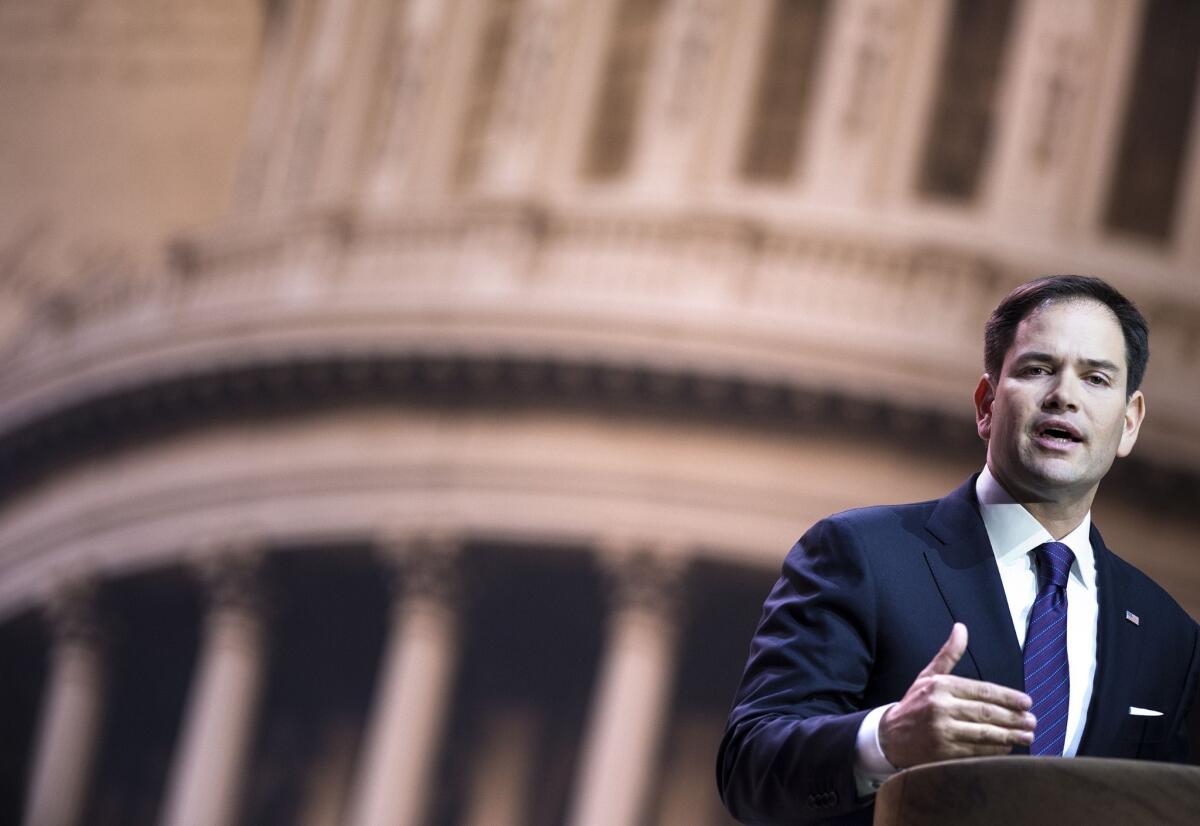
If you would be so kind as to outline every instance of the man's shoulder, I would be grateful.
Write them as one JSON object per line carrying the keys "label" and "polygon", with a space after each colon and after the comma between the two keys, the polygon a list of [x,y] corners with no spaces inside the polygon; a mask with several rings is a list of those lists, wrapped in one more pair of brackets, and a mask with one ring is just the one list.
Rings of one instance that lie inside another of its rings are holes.
{"label": "man's shoulder", "polygon": [[901,573],[914,557],[927,550],[934,540],[927,527],[941,500],[936,500],[854,508],[832,514],[816,522],[791,548],[784,562],[784,571],[814,568],[845,571],[869,567],[878,571]]}
{"label": "man's shoulder", "polygon": [[830,515],[823,521],[862,530],[880,529],[886,530],[917,522],[923,524],[943,500],[939,498],[916,502],[859,507],[845,510]]}
{"label": "man's shoulder", "polygon": [[1137,567],[1123,558],[1106,546],[1111,562],[1111,568],[1114,577],[1121,581],[1121,586],[1128,597],[1142,600],[1146,603],[1154,605],[1180,621],[1190,624],[1196,623],[1170,594],[1156,581]]}
{"label": "man's shoulder", "polygon": [[834,513],[816,522],[797,544],[794,550],[802,550],[807,547],[829,543],[840,545],[847,543],[867,549],[882,544],[892,549],[903,539],[927,536],[926,526],[941,500],[935,499],[918,502],[858,507]]}
{"label": "man's shoulder", "polygon": [[911,530],[924,526],[937,515],[937,519],[947,518],[959,522],[968,522],[978,518],[978,510],[974,491],[977,474],[973,474],[957,487],[941,497],[912,502],[853,508],[833,514],[822,521],[833,524],[859,528],[884,530],[895,529]]}

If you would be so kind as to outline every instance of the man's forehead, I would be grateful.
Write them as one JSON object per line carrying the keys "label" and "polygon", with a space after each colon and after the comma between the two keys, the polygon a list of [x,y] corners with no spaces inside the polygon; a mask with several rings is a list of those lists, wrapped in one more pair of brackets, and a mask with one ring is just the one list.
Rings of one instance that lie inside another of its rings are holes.
{"label": "man's forehead", "polygon": [[1082,322],[1123,338],[1120,322],[1115,313],[1107,305],[1087,297],[1073,297],[1066,299],[1050,299],[1034,308],[1021,321],[1018,326],[1018,335],[1021,331],[1036,328],[1056,330],[1067,325],[1076,326]]}
{"label": "man's forehead", "polygon": [[1066,300],[1052,300],[1038,306],[1019,323],[1008,357],[1014,359],[1042,355],[1069,356],[1078,360],[1101,362],[1114,362],[1123,368],[1125,360],[1125,339],[1119,320],[1113,311],[1103,303],[1087,298],[1075,298]]}

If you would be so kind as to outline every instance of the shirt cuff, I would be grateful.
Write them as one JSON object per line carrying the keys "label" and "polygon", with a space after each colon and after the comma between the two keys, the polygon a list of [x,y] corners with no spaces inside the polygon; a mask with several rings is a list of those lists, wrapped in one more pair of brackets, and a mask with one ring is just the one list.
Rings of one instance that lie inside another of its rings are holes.
{"label": "shirt cuff", "polygon": [[869,797],[874,795],[883,782],[898,771],[885,757],[879,741],[879,725],[883,715],[896,703],[891,703],[871,710],[861,722],[856,738],[856,752],[854,768],[854,774],[858,795],[862,797]]}

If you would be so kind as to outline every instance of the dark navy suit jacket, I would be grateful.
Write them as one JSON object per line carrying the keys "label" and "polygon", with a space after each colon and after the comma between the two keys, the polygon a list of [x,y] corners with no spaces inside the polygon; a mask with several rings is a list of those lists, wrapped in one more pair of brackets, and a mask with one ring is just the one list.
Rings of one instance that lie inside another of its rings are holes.
{"label": "dark navy suit jacket", "polygon": [[[1023,690],[1023,660],[991,546],[977,506],[974,476],[945,498],[924,503],[853,510],[832,516],[811,528],[787,554],[781,577],[767,598],[718,754],[717,775],[721,797],[734,816],[747,824],[871,823],[874,798],[858,799],[853,773],[856,733],[868,710],[899,699],[947,639],[955,620],[969,627],[968,649],[953,673]],[[1095,552],[1099,602],[1097,668],[1079,755],[1181,761],[1189,759],[1186,724],[1200,669],[1200,637],[1196,624],[1161,587],[1107,549],[1094,525],[1090,537]],[[1163,712],[1161,717],[1130,716],[1130,705]]]}

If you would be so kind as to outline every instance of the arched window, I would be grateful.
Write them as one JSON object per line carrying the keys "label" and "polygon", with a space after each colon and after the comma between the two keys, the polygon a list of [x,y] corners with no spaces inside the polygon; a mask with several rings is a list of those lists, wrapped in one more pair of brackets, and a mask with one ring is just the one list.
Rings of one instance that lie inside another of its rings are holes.
{"label": "arched window", "polygon": [[631,160],[639,110],[644,92],[645,80],[655,33],[662,14],[663,0],[620,0],[602,81],[599,101],[590,130],[584,164],[584,174],[590,179],[609,179],[617,177],[626,171]]}
{"label": "arched window", "polygon": [[956,0],[942,57],[937,91],[920,169],[918,186],[921,193],[957,201],[971,200],[978,190],[980,175],[995,133],[994,112],[998,83],[1013,17],[1013,0]]}
{"label": "arched window", "polygon": [[802,145],[804,125],[812,94],[814,73],[821,47],[828,4],[827,0],[775,0],[749,130],[744,144],[741,165],[743,175],[751,180],[766,181],[786,180],[794,176]]}
{"label": "arched window", "polygon": [[1171,236],[1193,113],[1200,52],[1200,4],[1192,0],[1149,0],[1146,6],[1138,57],[1126,107],[1122,134],[1104,220],[1108,228],[1165,241]]}

